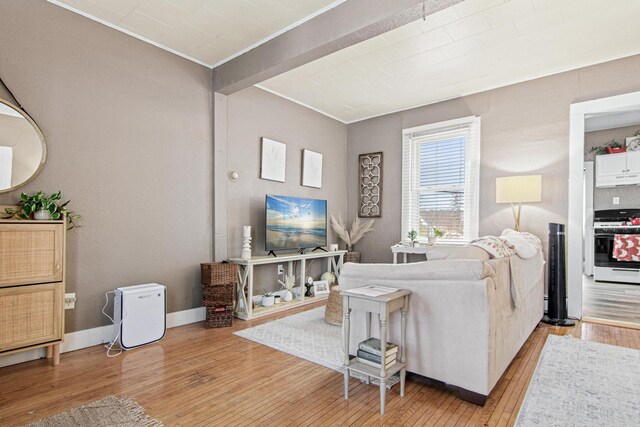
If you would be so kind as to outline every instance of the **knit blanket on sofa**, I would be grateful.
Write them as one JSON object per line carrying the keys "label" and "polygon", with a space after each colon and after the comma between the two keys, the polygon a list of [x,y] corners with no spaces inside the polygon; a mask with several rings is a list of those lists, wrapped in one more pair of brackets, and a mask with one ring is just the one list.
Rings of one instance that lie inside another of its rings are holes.
{"label": "knit blanket on sofa", "polygon": [[522,260],[530,259],[536,256],[541,256],[541,250],[542,246],[539,238],[531,233],[519,232],[509,229],[505,229],[502,233],[500,237],[492,236],[485,236],[470,242],[470,245],[482,248],[493,258],[509,258],[510,268],[510,286],[511,298],[515,308],[518,306],[521,300],[520,295],[527,293],[530,288],[534,286],[538,277],[534,272],[529,271],[529,267],[530,263],[522,262]]}

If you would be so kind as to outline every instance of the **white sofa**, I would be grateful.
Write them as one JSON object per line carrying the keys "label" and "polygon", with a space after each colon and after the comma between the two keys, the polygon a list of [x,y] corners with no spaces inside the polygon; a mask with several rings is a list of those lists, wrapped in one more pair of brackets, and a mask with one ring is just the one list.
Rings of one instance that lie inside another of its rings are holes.
{"label": "white sofa", "polygon": [[[543,316],[544,286],[544,263],[542,254],[539,250],[534,258],[526,260],[513,256],[511,262],[520,269],[518,277],[526,277],[527,283],[518,283],[519,291],[518,307],[514,306],[510,290],[510,259],[446,259],[406,264],[345,264],[340,275],[340,283],[344,290],[370,284],[407,289],[411,291],[407,330],[407,353],[408,371],[457,386],[463,399],[482,405],[519,350]],[[351,315],[351,355],[357,351],[357,343],[365,339],[365,313],[353,311]],[[400,313],[394,313],[389,320],[389,341],[399,343]],[[377,335],[378,331],[372,326],[372,333]]]}

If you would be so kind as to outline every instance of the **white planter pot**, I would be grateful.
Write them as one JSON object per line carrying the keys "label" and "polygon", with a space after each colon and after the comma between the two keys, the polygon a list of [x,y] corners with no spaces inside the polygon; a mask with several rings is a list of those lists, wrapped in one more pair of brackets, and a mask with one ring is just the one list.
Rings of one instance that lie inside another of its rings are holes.
{"label": "white planter pot", "polygon": [[283,299],[286,302],[290,302],[291,300],[292,302],[293,296],[292,292],[287,290],[284,294]]}
{"label": "white planter pot", "polygon": [[49,211],[45,210],[40,210],[35,212],[34,212],[33,216],[35,220],[50,220],[51,218],[51,214]]}
{"label": "white planter pot", "polygon": [[420,246],[420,243],[418,241],[414,241],[412,245],[416,248]]}
{"label": "white planter pot", "polygon": [[261,303],[262,306],[267,307],[274,305],[274,296],[262,296]]}

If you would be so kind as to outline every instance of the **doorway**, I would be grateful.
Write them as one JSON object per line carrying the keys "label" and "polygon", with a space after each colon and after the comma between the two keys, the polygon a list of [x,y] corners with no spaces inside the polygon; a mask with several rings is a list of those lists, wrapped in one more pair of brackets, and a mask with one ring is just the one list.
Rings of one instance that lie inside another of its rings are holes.
{"label": "doorway", "polygon": [[[568,308],[569,316],[580,318],[584,317],[583,302],[583,282],[586,277],[583,273],[583,261],[585,254],[585,239],[592,238],[585,232],[588,219],[585,213],[584,163],[585,157],[585,132],[594,126],[594,123],[610,128],[615,127],[617,121],[617,127],[623,126],[640,117],[640,91],[632,93],[573,104],[570,107],[570,123],[569,174],[568,197],[567,274]],[[595,287],[586,286],[587,292],[598,292],[600,289],[594,281]],[[637,290],[640,294],[640,285]]]}

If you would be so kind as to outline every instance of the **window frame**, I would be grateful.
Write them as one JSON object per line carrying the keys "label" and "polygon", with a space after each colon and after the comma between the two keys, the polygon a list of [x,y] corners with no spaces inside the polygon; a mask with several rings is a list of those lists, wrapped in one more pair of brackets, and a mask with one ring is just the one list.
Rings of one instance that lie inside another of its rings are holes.
{"label": "window frame", "polygon": [[[419,157],[418,153],[420,145],[425,142],[449,139],[461,136],[465,138],[464,205],[464,226],[462,239],[451,239],[439,238],[438,242],[450,244],[464,244],[478,237],[479,217],[480,129],[480,116],[470,116],[457,119],[434,123],[402,130],[402,199],[401,242],[408,242],[407,234],[409,230],[414,229],[419,230],[419,221],[420,217],[418,205],[421,193],[432,192],[436,189],[445,189],[459,186],[455,184],[444,184],[436,186],[424,187],[418,187],[420,169],[418,163]],[[427,243],[427,236],[418,235],[418,242]]]}

